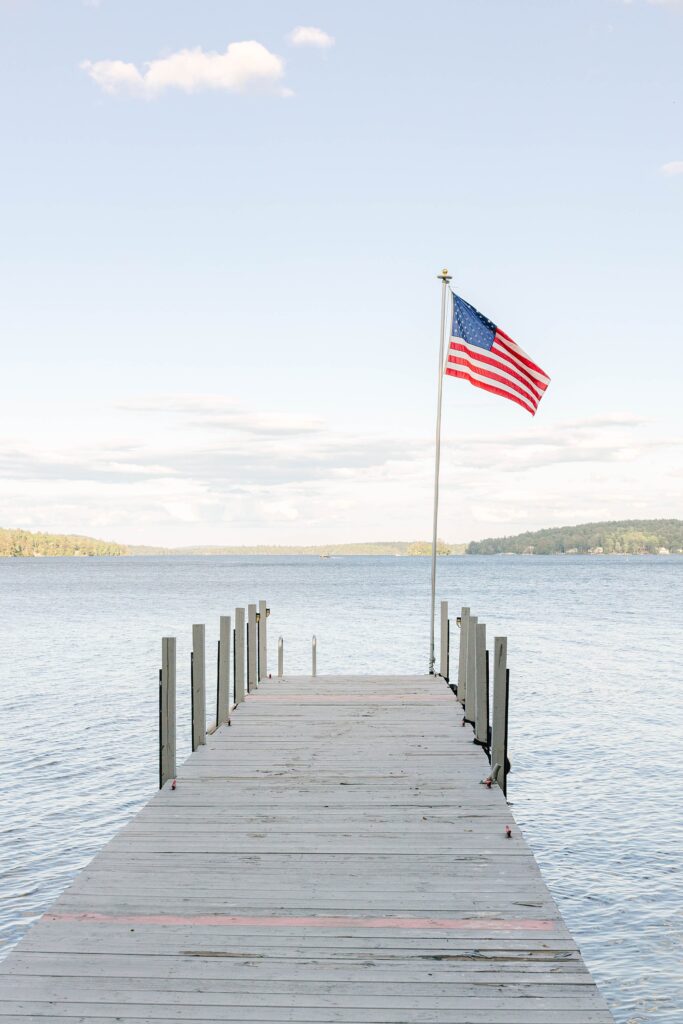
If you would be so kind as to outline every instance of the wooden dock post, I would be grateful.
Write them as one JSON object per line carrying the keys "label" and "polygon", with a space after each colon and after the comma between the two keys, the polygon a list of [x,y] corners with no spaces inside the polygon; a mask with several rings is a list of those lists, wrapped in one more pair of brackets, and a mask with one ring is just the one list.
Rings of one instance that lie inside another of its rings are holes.
{"label": "wooden dock post", "polygon": [[258,671],[257,678],[259,682],[268,677],[267,662],[267,618],[268,612],[266,600],[260,600],[258,614]]}
{"label": "wooden dock post", "polygon": [[216,715],[216,727],[230,721],[230,654],[232,635],[230,616],[220,616],[218,656],[217,700]]}
{"label": "wooden dock post", "polygon": [[282,679],[284,672],[284,643],[283,638],[281,635],[278,640],[278,677]]}
{"label": "wooden dock post", "polygon": [[247,693],[258,688],[257,673],[257,635],[256,604],[249,604],[247,611]]}
{"label": "wooden dock post", "polygon": [[469,631],[469,621],[470,611],[469,607],[461,607],[460,626],[459,655],[457,689],[457,698],[464,707],[466,699],[467,667],[467,646]]}
{"label": "wooden dock post", "polygon": [[245,701],[245,608],[235,608],[234,648],[233,662],[234,668],[234,696],[235,706]]}
{"label": "wooden dock post", "polygon": [[491,753],[491,777],[507,796],[508,749],[508,739],[509,672],[507,668],[507,637],[496,637],[494,641],[493,702]]}
{"label": "wooden dock post", "polygon": [[192,750],[194,751],[206,742],[206,711],[205,688],[205,624],[194,624],[192,628],[192,635],[193,643],[191,665],[192,728]]}
{"label": "wooden dock post", "polygon": [[317,674],[317,640],[315,635],[313,635],[312,640],[312,675],[314,678]]}
{"label": "wooden dock post", "polygon": [[484,747],[489,745],[489,706],[487,652],[486,647],[486,626],[482,623],[477,623],[476,632],[476,675],[475,698],[475,741]]}
{"label": "wooden dock post", "polygon": [[441,601],[440,606],[440,676],[448,682],[449,676],[449,632],[448,601]]}
{"label": "wooden dock post", "polygon": [[168,780],[175,778],[176,772],[176,637],[164,637],[162,641],[162,666],[160,674],[160,734],[159,783],[161,789]]}
{"label": "wooden dock post", "polygon": [[468,620],[467,655],[465,696],[464,708],[465,712],[465,720],[474,725],[475,718],[476,702],[476,638],[477,616],[469,615]]}

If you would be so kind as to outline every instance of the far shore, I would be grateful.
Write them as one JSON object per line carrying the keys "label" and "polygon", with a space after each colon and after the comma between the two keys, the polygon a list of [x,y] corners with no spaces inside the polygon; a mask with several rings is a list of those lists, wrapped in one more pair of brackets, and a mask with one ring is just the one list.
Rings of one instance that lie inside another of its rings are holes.
{"label": "far shore", "polygon": [[[207,556],[309,556],[323,559],[343,557],[432,557],[432,542],[422,540],[400,541],[390,540],[302,545],[259,544],[255,545],[190,545],[179,547],[123,544],[75,534],[57,534],[0,528],[0,557]],[[436,546],[437,556],[490,555],[514,556],[573,555],[614,556],[683,554],[683,519],[652,519],[610,521],[549,528],[464,543],[450,543],[439,539]]]}
{"label": "far shore", "polygon": [[[197,557],[206,558],[231,557],[253,558],[284,557],[308,557],[314,559],[367,558],[430,558],[430,554],[420,554],[384,553],[374,554],[351,552],[336,554],[320,554],[304,551],[251,552],[247,551],[206,551],[177,550],[166,552],[126,552],[118,554],[95,554],[83,552],[48,555],[39,552],[17,555],[0,555],[0,559],[9,560],[16,558],[24,558],[71,559],[75,558],[120,559]],[[439,553],[438,558],[485,557],[545,558],[562,556],[571,557],[628,558],[679,556],[683,555],[682,550],[668,551],[652,552],[645,551],[635,552],[562,552],[475,552]]]}

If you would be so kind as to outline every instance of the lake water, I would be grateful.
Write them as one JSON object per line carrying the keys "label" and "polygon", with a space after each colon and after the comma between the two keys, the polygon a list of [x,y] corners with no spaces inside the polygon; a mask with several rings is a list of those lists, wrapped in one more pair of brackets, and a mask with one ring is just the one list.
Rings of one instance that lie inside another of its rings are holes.
{"label": "lake water", "polygon": [[[162,634],[178,637],[179,755],[189,753],[189,657],[192,622],[207,623],[207,654],[216,648],[218,617],[251,600],[268,599],[270,661],[274,663],[277,635],[285,637],[285,672],[310,672],[310,635],[318,635],[318,672],[417,673],[427,668],[429,561],[423,558],[139,558],[113,559],[0,559],[0,938],[6,951],[102,846],[154,792],[157,786],[158,672]],[[683,557],[475,557],[439,559],[439,597],[449,599],[453,616],[467,603],[494,634],[508,635],[511,676],[509,799],[564,917],[620,1024],[679,1024],[683,1019],[683,824],[681,766],[683,730],[682,643]]]}

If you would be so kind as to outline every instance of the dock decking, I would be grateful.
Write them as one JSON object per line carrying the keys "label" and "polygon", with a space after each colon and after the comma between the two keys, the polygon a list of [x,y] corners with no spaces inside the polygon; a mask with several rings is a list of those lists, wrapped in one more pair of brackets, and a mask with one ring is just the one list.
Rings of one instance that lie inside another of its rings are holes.
{"label": "dock decking", "polygon": [[425,676],[318,677],[265,681],[179,770],[175,791],[168,783],[87,867],[0,967],[0,1023],[193,1021],[340,1022],[347,1024],[614,1024],[562,920],[499,788],[481,786],[489,764],[462,721],[462,709],[442,679]]}

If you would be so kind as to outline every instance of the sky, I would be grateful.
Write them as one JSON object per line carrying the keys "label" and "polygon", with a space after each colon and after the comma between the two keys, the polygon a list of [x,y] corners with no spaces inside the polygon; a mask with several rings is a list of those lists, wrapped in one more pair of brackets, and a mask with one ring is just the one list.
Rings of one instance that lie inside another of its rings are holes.
{"label": "sky", "polygon": [[511,335],[552,378],[536,416],[454,378],[444,382],[440,536],[453,542],[602,519],[668,517],[682,515],[683,0],[474,0],[299,2],[284,0],[0,0],[0,404],[0,526],[79,533],[135,544],[296,544],[430,537],[441,268],[449,267],[455,290]]}

